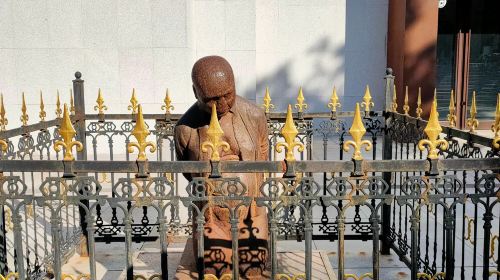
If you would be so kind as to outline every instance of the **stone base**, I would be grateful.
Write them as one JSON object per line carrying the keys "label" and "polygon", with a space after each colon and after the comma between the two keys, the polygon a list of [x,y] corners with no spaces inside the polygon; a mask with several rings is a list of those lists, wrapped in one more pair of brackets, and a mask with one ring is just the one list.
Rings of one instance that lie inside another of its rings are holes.
{"label": "stone base", "polygon": [[[277,252],[278,264],[278,273],[293,277],[305,273],[305,255],[303,251],[289,251],[285,252]],[[181,259],[175,275],[175,279],[182,280],[194,280],[198,279],[198,274],[196,268],[196,261],[193,255],[192,241],[190,238],[187,242]],[[312,279],[324,280],[329,279],[337,279],[325,252],[315,251],[312,258]],[[270,279],[270,272],[268,272],[266,276],[260,277],[260,279]]]}

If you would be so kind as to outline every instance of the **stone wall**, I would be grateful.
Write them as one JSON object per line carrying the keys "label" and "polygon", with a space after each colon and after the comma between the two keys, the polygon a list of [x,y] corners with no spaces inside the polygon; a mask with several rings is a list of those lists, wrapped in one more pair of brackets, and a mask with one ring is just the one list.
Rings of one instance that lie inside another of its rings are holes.
{"label": "stone wall", "polygon": [[92,110],[97,95],[98,87],[102,89],[110,112],[125,112],[134,86],[140,101],[148,112],[159,111],[166,88],[170,89],[176,112],[184,112],[194,100],[191,88],[190,75],[191,66],[198,57],[214,54],[225,56],[233,66],[236,76],[238,93],[260,103],[266,86],[270,87],[272,98],[278,110],[284,110],[286,104],[294,102],[299,86],[303,86],[306,99],[313,111],[326,111],[325,105],[334,84],[346,110],[352,110],[354,102],[360,100],[366,84],[370,84],[377,108],[382,106],[383,78],[386,61],[387,0],[130,0],[2,0],[0,4],[0,90],[4,95],[10,128],[19,125],[20,93],[25,91],[31,123],[38,120],[38,91],[43,90],[48,118],[54,117],[55,94],[58,89],[64,102],[68,102],[73,72],[80,70],[85,78],[87,110]]}

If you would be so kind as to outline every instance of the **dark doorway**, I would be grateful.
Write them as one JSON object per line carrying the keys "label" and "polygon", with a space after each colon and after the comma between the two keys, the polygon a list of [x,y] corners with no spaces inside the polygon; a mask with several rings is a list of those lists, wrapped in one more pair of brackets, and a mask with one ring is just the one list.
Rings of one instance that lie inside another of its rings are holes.
{"label": "dark doorway", "polygon": [[444,120],[447,116],[451,89],[454,89],[457,107],[457,127],[465,128],[465,122],[469,109],[472,92],[476,90],[477,111],[481,129],[487,129],[494,119],[497,94],[500,90],[500,25],[498,21],[498,12],[500,8],[500,1],[494,0],[448,0],[446,6],[439,10],[437,54],[437,90],[440,118]]}

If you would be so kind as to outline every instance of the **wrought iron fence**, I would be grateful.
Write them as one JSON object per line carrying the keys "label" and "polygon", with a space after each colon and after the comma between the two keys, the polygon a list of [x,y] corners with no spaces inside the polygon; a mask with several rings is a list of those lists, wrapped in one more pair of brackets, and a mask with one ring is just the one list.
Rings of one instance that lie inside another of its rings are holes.
{"label": "wrought iron fence", "polygon": [[[396,94],[392,91],[394,78],[389,71],[386,77],[386,111],[374,112],[368,87],[362,101],[363,113],[340,111],[340,103],[335,90],[330,100],[328,113],[306,113],[303,93],[299,93],[293,120],[285,114],[272,112],[271,100],[267,92],[264,107],[268,118],[270,162],[175,162],[173,129],[180,115],[170,113],[173,108],[167,92],[163,106],[164,114],[142,114],[135,92],[131,99],[130,114],[105,114],[106,107],[103,94],[99,93],[95,114],[85,113],[83,80],[78,72],[73,83],[74,100],[63,110],[59,100],[55,119],[48,121],[42,104],[39,123],[28,125],[28,113],[23,105],[21,128],[4,130],[7,122],[2,101],[0,115],[0,144],[5,150],[0,152],[0,203],[3,207],[0,236],[0,271],[6,279],[81,278],[96,279],[95,242],[124,242],[126,253],[126,279],[143,279],[134,272],[132,243],[159,240],[161,264],[157,275],[149,275],[147,279],[168,279],[168,237],[181,235],[190,236],[194,228],[202,230],[204,219],[193,219],[193,213],[206,211],[206,205],[230,208],[233,251],[248,257],[239,259],[240,267],[259,267],[266,251],[271,262],[260,267],[274,279],[312,278],[312,242],[319,239],[328,240],[337,251],[337,278],[342,279],[380,279],[380,253],[387,254],[392,250],[410,270],[412,279],[470,279],[500,277],[499,219],[500,213],[499,156],[500,104],[494,128],[495,139],[474,135],[474,116],[470,122],[471,132],[454,129],[452,105],[448,126],[441,128],[435,114],[427,122],[421,119],[420,103],[416,109],[416,117],[409,116],[410,108],[406,101],[402,114],[397,113]],[[252,203],[267,210],[269,221],[269,251],[261,244],[249,244],[238,238],[236,209]],[[294,239],[305,244],[304,275],[284,275],[277,265],[276,244],[279,239]],[[347,240],[360,240],[372,243],[372,272],[361,276],[346,274],[344,251]],[[64,274],[63,264],[76,250],[82,255],[88,254],[88,274],[76,276]],[[260,196],[254,199],[246,196],[248,189],[234,173],[262,173],[267,178],[259,188]],[[281,134],[286,125],[294,125],[298,132],[287,143]],[[151,132],[156,141],[149,143],[133,132],[141,127],[144,132]],[[222,266],[237,263],[219,255],[209,262]],[[203,261],[198,261],[199,278],[228,277],[224,275],[203,275]],[[208,174],[186,182],[182,173]],[[234,264],[231,277],[236,280],[242,272]],[[220,196],[208,195],[208,186],[219,189]],[[136,159],[128,151],[130,144],[140,151]],[[148,147],[157,147],[155,153],[146,153]],[[72,150],[81,146],[74,161]],[[294,147],[303,144],[304,150],[296,151]],[[284,145],[284,151],[275,148]]]}

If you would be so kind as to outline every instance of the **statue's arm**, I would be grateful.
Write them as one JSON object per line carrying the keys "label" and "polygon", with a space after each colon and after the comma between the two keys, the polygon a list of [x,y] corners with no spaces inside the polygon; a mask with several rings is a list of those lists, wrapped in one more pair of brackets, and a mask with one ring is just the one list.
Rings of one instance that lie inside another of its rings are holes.
{"label": "statue's arm", "polygon": [[[191,131],[187,127],[180,125],[179,125],[175,127],[174,132],[174,140],[176,156],[176,160],[179,161],[184,161],[189,160],[188,155],[187,149],[189,141]],[[188,180],[191,180],[192,177],[191,174],[183,173],[184,177]]]}
{"label": "statue's arm", "polygon": [[268,131],[267,120],[264,114],[262,113],[263,114],[259,114],[259,120],[258,124],[259,128],[259,152],[260,158],[259,156],[258,160],[269,160],[269,148]]}

